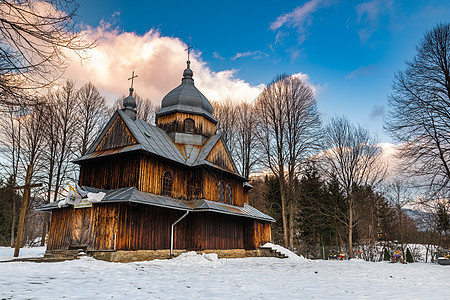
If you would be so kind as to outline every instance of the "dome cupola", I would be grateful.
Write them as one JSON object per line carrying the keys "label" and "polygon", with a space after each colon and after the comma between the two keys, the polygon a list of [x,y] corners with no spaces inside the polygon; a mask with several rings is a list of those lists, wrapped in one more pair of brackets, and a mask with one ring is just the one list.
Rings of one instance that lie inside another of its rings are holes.
{"label": "dome cupola", "polygon": [[161,103],[161,109],[156,113],[157,118],[177,112],[187,114],[203,116],[210,121],[216,124],[217,122],[213,116],[213,108],[211,104],[208,100],[194,85],[193,72],[190,68],[190,62],[188,59],[187,66],[183,73],[182,83],[177,87],[168,93],[163,99]]}

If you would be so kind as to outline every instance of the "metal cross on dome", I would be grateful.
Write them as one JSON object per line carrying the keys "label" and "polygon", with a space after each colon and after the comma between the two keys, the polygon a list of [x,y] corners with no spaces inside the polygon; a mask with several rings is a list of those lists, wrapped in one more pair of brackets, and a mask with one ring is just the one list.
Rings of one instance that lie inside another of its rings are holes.
{"label": "metal cross on dome", "polygon": [[188,60],[189,62],[190,54],[190,49],[194,48],[191,46],[190,47],[190,42],[188,42],[188,48],[185,49],[186,52],[187,50],[188,56]]}
{"label": "metal cross on dome", "polygon": [[131,80],[131,88],[133,88],[133,84],[134,78],[138,77],[138,75],[134,75],[134,71],[133,70],[132,75],[129,79],[128,77],[128,80]]}

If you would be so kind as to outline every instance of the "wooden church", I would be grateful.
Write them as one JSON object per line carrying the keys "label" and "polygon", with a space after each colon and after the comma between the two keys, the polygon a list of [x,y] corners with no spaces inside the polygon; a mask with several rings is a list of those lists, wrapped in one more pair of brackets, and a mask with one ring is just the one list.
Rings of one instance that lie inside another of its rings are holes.
{"label": "wooden church", "polygon": [[220,135],[216,133],[216,120],[213,115],[213,108],[209,101],[194,85],[193,73],[187,60],[187,67],[183,73],[182,83],[162,99],[161,108],[156,115],[156,126],[136,118],[136,104],[131,86],[130,95],[123,100],[124,108],[116,111],[87,153],[75,161],[80,167],[79,183],[86,191],[107,193],[101,202],[77,206],[65,205],[59,209],[57,202],[42,206],[37,210],[51,212],[51,219],[46,254],[71,249],[84,249],[95,257],[115,261],[124,261],[168,257],[192,250],[218,253],[219,257],[257,256],[259,247],[271,240],[271,223],[274,219],[248,205],[248,192],[252,188],[238,172],[231,156]]}

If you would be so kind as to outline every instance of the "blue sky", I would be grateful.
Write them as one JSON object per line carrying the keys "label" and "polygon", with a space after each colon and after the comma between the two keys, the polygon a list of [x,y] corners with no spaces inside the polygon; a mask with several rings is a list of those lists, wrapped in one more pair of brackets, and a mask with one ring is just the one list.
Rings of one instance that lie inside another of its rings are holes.
{"label": "blue sky", "polygon": [[269,83],[277,74],[284,73],[294,74],[299,73],[307,74],[311,83],[316,87],[319,109],[325,120],[328,116],[346,114],[352,122],[359,123],[379,135],[381,142],[390,142],[390,138],[383,133],[383,116],[386,111],[386,98],[390,92],[394,73],[406,67],[404,63],[415,55],[415,46],[426,31],[439,22],[448,22],[450,14],[450,1],[408,1],[384,0],[362,1],[314,0],[308,1],[117,1],[80,1],[79,22],[97,28],[102,21],[119,32],[130,32],[140,36],[155,30],[163,37],[178,39],[185,43],[190,42],[194,48],[196,56],[210,72],[220,72],[226,70],[234,70],[233,79],[243,81],[252,86]]}

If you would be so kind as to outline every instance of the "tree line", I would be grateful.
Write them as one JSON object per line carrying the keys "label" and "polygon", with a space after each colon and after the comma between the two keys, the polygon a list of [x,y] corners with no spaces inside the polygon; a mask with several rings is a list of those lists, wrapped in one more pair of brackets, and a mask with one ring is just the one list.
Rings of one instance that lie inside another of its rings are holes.
{"label": "tree line", "polygon": [[[227,144],[237,161],[238,168],[244,176],[249,176],[254,170],[263,170],[264,174],[253,178],[254,189],[251,193],[252,204],[277,218],[277,223],[273,225],[275,241],[291,249],[299,249],[303,245],[335,245],[346,249],[348,256],[353,257],[354,242],[385,240],[397,241],[401,246],[407,242],[418,241],[437,244],[443,247],[448,247],[447,235],[450,228],[448,214],[449,204],[450,118],[448,111],[450,100],[450,24],[438,24],[427,33],[417,46],[417,53],[413,60],[406,63],[406,70],[400,71],[395,75],[392,94],[388,97],[389,108],[384,129],[398,142],[396,159],[400,162],[395,179],[385,177],[388,165],[382,158],[382,149],[376,137],[358,124],[353,124],[344,116],[335,116],[324,122],[320,119],[313,90],[307,83],[291,75],[280,75],[267,85],[254,103],[234,103],[230,100],[220,103],[214,103],[215,115],[218,120],[218,131],[224,135]],[[405,205],[416,203],[419,210],[428,212],[414,218],[405,213]]]}
{"label": "tree line", "polygon": [[[23,106],[11,105],[5,106],[0,121],[0,130],[2,134],[0,145],[0,165],[3,182],[3,188],[9,190],[4,199],[0,196],[0,201],[5,202],[3,208],[10,216],[9,226],[11,230],[2,232],[3,244],[8,236],[12,245],[14,238],[14,229],[17,225],[18,211],[20,203],[17,192],[13,192],[11,188],[23,182],[26,169],[31,165],[32,173],[32,180],[43,184],[42,188],[33,190],[31,202],[28,211],[39,205],[59,200],[66,192],[67,182],[76,182],[78,178],[78,167],[70,161],[84,155],[100,133],[106,123],[123,100],[125,96],[116,100],[111,107],[107,105],[105,99],[93,84],[89,83],[77,88],[74,81],[66,81],[61,87],[50,89],[46,95],[26,100],[31,105]],[[138,117],[147,121],[152,121],[156,108],[149,100],[136,96],[139,109]],[[42,214],[43,218],[40,228],[29,228],[29,237],[35,236],[40,233],[42,245],[48,230],[49,218],[48,214]],[[6,223],[1,225],[7,227]]]}
{"label": "tree line", "polygon": [[[254,102],[235,103],[231,100],[214,103],[217,127],[234,157],[239,170],[245,178],[258,169],[263,175],[253,180],[252,204],[276,217],[277,221],[273,228],[275,241],[295,250],[304,245],[338,245],[346,248],[349,257],[353,257],[353,244],[378,239],[394,239],[403,243],[422,236],[404,210],[405,205],[414,200],[431,213],[422,219],[431,226],[428,240],[436,239],[441,246],[447,246],[450,167],[449,163],[450,45],[450,25],[442,22],[427,32],[417,46],[417,55],[406,63],[406,68],[395,75],[392,94],[388,98],[389,107],[385,128],[397,142],[401,171],[406,176],[394,182],[386,182],[386,167],[382,160],[382,151],[375,136],[357,124],[353,124],[344,116],[335,116],[324,122],[320,117],[314,91],[308,83],[293,75],[281,74],[268,84]],[[2,39],[0,58],[1,157],[0,162],[3,177],[0,183],[0,213],[10,225],[1,225],[2,242],[13,241],[20,198],[11,188],[21,182],[26,169],[31,165],[33,181],[43,182],[43,187],[33,191],[29,212],[34,205],[55,201],[61,196],[66,180],[76,180],[78,170],[70,161],[86,152],[114,109],[120,106],[120,98],[110,109],[95,86],[89,83],[77,89],[75,82],[67,81],[58,87],[54,85],[64,71],[66,57],[64,50],[74,51],[81,57],[94,43],[84,42],[74,22],[78,5],[73,1],[47,0],[38,5],[33,1],[0,1],[0,11],[5,18],[0,19],[0,35]],[[149,122],[153,122],[155,108],[150,101],[137,97],[139,118]],[[28,232],[39,232],[43,238],[48,228],[48,218]],[[412,190],[420,192],[421,197],[413,198]]]}

